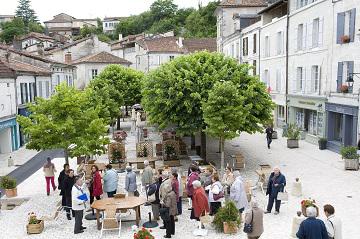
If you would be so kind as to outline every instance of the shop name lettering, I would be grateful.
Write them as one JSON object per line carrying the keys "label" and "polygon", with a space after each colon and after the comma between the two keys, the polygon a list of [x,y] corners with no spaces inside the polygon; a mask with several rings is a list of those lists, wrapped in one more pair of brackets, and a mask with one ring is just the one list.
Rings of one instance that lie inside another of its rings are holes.
{"label": "shop name lettering", "polygon": [[0,124],[0,129],[8,128],[13,126],[16,124],[12,121],[8,121],[10,122],[7,122]]}
{"label": "shop name lettering", "polygon": [[300,104],[312,105],[316,105],[316,103],[314,102],[303,101],[299,101]]}

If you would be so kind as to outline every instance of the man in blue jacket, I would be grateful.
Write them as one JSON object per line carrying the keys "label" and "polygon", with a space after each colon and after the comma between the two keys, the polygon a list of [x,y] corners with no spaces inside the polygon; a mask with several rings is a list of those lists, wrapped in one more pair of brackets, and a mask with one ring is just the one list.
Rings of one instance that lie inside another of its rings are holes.
{"label": "man in blue jacket", "polygon": [[113,169],[112,170],[112,165],[108,164],[107,166],[106,164],[106,169],[105,173],[103,177],[104,183],[104,191],[107,193],[108,197],[114,197],[114,193],[115,195],[117,190],[118,184],[118,176],[117,172]]}
{"label": "man in blue jacket", "polygon": [[264,213],[271,213],[271,211],[273,207],[274,201],[275,203],[275,215],[279,214],[281,202],[280,200],[276,200],[279,192],[283,192],[286,185],[286,180],[285,176],[281,173],[279,167],[274,167],[273,172],[270,176],[269,179],[266,195],[269,195],[268,205],[267,206],[267,211]]}
{"label": "man in blue jacket", "polygon": [[327,231],[324,222],[321,220],[316,218],[317,214],[317,211],[315,207],[309,207],[306,209],[306,213],[308,217],[308,218],[301,223],[298,231],[296,235],[299,239],[329,239]]}

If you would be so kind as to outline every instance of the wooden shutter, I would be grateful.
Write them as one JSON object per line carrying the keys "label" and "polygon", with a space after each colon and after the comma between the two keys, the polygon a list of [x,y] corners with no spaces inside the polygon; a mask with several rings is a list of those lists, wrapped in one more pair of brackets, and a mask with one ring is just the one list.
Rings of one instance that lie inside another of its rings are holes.
{"label": "wooden shutter", "polygon": [[313,21],[311,21],[311,22],[306,25],[308,25],[307,28],[307,43],[308,49],[312,49],[313,45],[312,47],[312,39],[313,25]]}
{"label": "wooden shutter", "polygon": [[323,34],[324,30],[323,32],[324,24],[324,17],[323,17],[319,19],[319,30],[318,34],[319,32],[318,43],[318,47],[322,47],[323,45]]}
{"label": "wooden shutter", "polygon": [[350,12],[350,18],[349,29],[350,41],[353,42],[354,42],[355,34],[355,26],[356,12],[356,8],[353,8]]}
{"label": "wooden shutter", "polygon": [[342,12],[337,14],[337,44],[341,44],[342,42],[341,43],[341,38],[344,34],[345,17],[345,12]]}
{"label": "wooden shutter", "polygon": [[343,72],[343,62],[338,62],[338,66],[337,79],[337,92],[340,92],[341,84],[342,86]]}

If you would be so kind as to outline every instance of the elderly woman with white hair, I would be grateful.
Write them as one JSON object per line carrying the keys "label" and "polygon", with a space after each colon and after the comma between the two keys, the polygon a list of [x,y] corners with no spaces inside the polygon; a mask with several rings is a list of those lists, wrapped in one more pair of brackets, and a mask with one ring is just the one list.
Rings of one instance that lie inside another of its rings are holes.
{"label": "elderly woman with white hair", "polygon": [[235,204],[240,214],[248,207],[248,204],[247,197],[244,185],[244,183],[239,171],[236,171],[233,173],[235,180],[232,184],[230,190],[230,200],[232,200]]}
{"label": "elderly woman with white hair", "polygon": [[126,169],[127,175],[126,173],[125,182],[125,189],[128,193],[128,196],[139,196],[137,191],[136,174],[132,171],[132,167],[131,166],[127,166]]}
{"label": "elderly woman with white hair", "polygon": [[283,192],[286,185],[286,179],[284,175],[280,172],[280,168],[276,166],[277,167],[274,167],[273,171],[270,176],[269,179],[267,187],[266,195],[269,195],[267,210],[265,213],[271,213],[271,211],[273,207],[274,201],[275,203],[275,215],[279,214],[280,210],[281,200],[278,200],[277,197],[279,192]]}
{"label": "elderly woman with white hair", "polygon": [[201,182],[197,180],[196,180],[192,182],[192,184],[194,189],[193,194],[192,203],[193,209],[192,207],[193,213],[193,214],[196,220],[199,220],[200,216],[204,215],[210,211],[209,205],[206,193],[205,193],[204,189],[201,185]]}
{"label": "elderly woman with white hair", "polygon": [[306,213],[308,217],[308,218],[301,223],[298,231],[295,235],[300,239],[329,239],[325,224],[322,220],[316,218],[317,214],[317,210],[315,207],[311,206],[306,208]]}
{"label": "elderly woman with white hair", "polygon": [[263,220],[263,215],[264,213],[262,209],[260,208],[259,207],[258,202],[253,200],[252,202],[251,200],[251,209],[246,212],[245,217],[245,223],[248,224],[252,224],[252,232],[247,233],[248,237],[248,239],[256,239],[260,238],[260,237],[264,231]]}
{"label": "elderly woman with white hair", "polygon": [[145,159],[144,164],[145,167],[142,173],[141,182],[142,180],[142,185],[145,189],[146,192],[146,187],[151,184],[155,182],[154,181],[153,168],[149,165],[149,161]]}

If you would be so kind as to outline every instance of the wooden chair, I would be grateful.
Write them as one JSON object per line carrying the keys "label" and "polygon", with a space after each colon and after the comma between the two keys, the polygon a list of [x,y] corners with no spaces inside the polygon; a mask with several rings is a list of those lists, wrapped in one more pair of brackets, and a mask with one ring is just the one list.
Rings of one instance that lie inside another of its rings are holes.
{"label": "wooden chair", "polygon": [[114,230],[118,230],[118,237],[120,237],[121,229],[121,217],[119,217],[117,218],[115,209],[106,209],[104,213],[104,218],[103,216],[101,231],[100,238],[102,238],[103,232],[106,231]]}
{"label": "wooden chair", "polygon": [[62,212],[63,207],[60,205],[61,206],[57,206],[57,208],[54,214],[49,216],[43,216],[39,219],[41,220],[50,222],[54,222],[58,225],[60,225],[59,218],[61,210]]}

